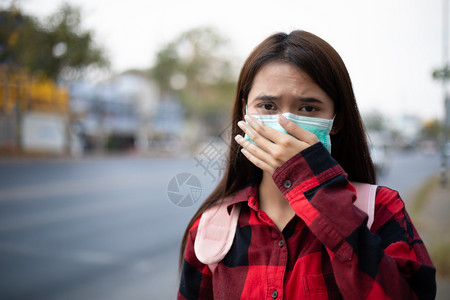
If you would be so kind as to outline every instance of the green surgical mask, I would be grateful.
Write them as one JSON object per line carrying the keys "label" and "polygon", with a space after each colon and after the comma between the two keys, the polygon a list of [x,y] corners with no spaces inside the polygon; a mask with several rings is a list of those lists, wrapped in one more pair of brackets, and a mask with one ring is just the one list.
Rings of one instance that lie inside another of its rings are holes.
{"label": "green surgical mask", "polygon": [[[316,135],[319,140],[325,147],[331,153],[331,147],[330,132],[332,128],[333,124],[334,118],[330,120],[326,119],[300,116],[290,113],[283,113],[282,115],[288,119],[301,127],[306,130]],[[264,123],[266,125],[280,132],[287,133],[289,134],[278,122],[279,115],[256,115],[252,114],[252,116]],[[246,133],[245,138],[251,142],[254,143]]]}

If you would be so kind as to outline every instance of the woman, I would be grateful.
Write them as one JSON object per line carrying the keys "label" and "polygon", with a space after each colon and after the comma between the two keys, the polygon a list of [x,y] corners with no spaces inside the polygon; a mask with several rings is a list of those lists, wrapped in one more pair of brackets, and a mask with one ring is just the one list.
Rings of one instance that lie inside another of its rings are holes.
{"label": "woman", "polygon": [[[245,62],[239,77],[232,119],[232,136],[226,172],[222,180],[197,211],[187,228],[183,240],[180,262],[183,266],[178,299],[367,299],[432,299],[436,296],[435,271],[426,249],[412,224],[398,193],[385,187],[378,187],[376,191],[374,220],[369,230],[367,226],[368,215],[353,205],[357,195],[352,182],[375,184],[376,175],[369,153],[364,129],[355,100],[349,75],[341,58],[329,44],[313,34],[302,31],[295,31],[289,34],[274,34],[258,45]],[[221,203],[225,199],[231,199],[226,208],[240,207],[233,243],[230,249],[214,270],[199,260],[194,249],[197,231],[202,214],[210,208]],[[297,125],[303,122],[314,124],[309,131]],[[316,130],[320,124],[328,124],[328,130]],[[273,122],[261,122],[268,118]]]}

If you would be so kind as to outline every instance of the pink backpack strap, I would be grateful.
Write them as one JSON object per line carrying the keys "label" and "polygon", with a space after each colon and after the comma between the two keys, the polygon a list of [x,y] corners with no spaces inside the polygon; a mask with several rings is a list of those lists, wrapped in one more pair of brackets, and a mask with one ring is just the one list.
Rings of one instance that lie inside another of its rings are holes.
{"label": "pink backpack strap", "polygon": [[240,211],[240,205],[233,205],[231,212],[228,213],[227,207],[233,197],[226,197],[220,205],[214,206],[208,209],[202,214],[197,231],[197,235],[194,244],[194,250],[199,261],[208,265],[212,272],[218,264],[225,256],[231,248],[234,238]]}
{"label": "pink backpack strap", "polygon": [[370,230],[374,220],[375,206],[375,201],[376,195],[377,185],[373,185],[365,183],[351,182],[351,184],[356,188],[357,199],[353,204],[368,215],[368,219],[367,226]]}

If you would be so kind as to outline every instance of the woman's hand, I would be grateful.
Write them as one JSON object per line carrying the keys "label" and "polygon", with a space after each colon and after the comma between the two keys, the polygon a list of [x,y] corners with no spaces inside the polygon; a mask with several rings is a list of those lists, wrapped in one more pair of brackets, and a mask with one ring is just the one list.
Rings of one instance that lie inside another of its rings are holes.
{"label": "woman's hand", "polygon": [[316,135],[304,129],[286,118],[282,115],[279,116],[278,122],[290,135],[280,132],[264,124],[257,119],[247,114],[244,119],[251,125],[249,125],[242,121],[238,121],[238,126],[247,134],[256,145],[239,135],[235,135],[235,140],[243,147],[241,151],[252,163],[261,169],[268,172],[272,175],[274,171],[288,160],[298,153],[319,141]]}

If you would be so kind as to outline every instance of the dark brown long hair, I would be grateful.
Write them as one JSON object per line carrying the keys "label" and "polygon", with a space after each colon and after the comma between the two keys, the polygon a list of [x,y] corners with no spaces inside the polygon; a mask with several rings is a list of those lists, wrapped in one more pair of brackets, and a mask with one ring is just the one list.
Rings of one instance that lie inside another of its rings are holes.
{"label": "dark brown long hair", "polygon": [[239,76],[232,115],[232,130],[226,169],[225,174],[215,189],[202,204],[192,218],[187,227],[182,241],[180,255],[180,270],[182,266],[187,238],[190,228],[206,209],[216,204],[222,199],[235,193],[253,180],[261,179],[262,171],[251,163],[240,151],[240,147],[234,140],[234,136],[244,133],[237,125],[238,121],[243,120],[243,106],[246,101],[256,74],[265,64],[275,61],[287,62],[307,73],[334,102],[335,110],[334,132],[331,136],[332,149],[331,154],[347,173],[349,180],[367,183],[376,184],[376,173],[369,153],[366,134],[355,99],[349,74],[339,54],[326,42],[320,38],[308,32],[298,30],[290,33],[278,33],[269,37],[256,47],[244,63]]}

